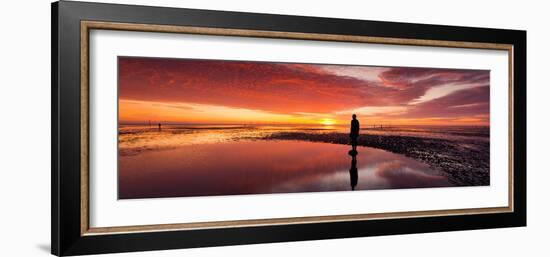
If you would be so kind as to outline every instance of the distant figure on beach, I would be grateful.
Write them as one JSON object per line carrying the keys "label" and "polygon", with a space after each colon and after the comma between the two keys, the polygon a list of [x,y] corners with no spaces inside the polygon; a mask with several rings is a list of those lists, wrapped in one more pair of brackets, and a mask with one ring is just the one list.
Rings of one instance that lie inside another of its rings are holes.
{"label": "distant figure on beach", "polygon": [[161,123],[158,123],[158,129],[160,132],[161,128]]}
{"label": "distant figure on beach", "polygon": [[353,114],[352,116],[350,132],[350,139],[352,146],[352,151],[356,151],[357,144],[357,140],[359,136],[360,126],[360,124],[356,117],[356,114]]}
{"label": "distant figure on beach", "polygon": [[352,151],[354,150],[350,151],[350,155],[352,156],[351,167],[349,171],[350,175],[350,184],[352,191],[354,190],[358,182],[358,176],[357,161],[356,157],[357,155],[357,151]]}

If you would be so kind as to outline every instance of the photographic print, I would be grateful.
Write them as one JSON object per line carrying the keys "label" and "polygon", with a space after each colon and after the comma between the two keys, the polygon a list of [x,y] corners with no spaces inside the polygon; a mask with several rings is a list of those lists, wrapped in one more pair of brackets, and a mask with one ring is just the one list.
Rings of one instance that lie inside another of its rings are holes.
{"label": "photographic print", "polygon": [[470,186],[486,186],[490,184],[489,160],[490,70],[451,69],[423,67],[400,67],[194,59],[185,59],[118,56],[118,199],[316,192]]}

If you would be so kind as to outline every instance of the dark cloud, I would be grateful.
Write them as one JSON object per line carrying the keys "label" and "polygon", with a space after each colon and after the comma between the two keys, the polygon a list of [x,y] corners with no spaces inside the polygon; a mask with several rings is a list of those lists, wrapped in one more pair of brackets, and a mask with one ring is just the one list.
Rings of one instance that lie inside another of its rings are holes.
{"label": "dark cloud", "polygon": [[407,113],[407,116],[413,118],[440,117],[459,117],[485,114],[489,115],[489,85],[477,87],[456,91],[445,96],[426,102],[412,106]]}

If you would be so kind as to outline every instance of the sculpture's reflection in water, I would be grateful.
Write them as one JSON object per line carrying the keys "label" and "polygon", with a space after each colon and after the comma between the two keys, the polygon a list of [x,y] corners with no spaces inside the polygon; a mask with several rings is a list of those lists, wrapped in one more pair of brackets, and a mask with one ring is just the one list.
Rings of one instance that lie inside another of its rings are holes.
{"label": "sculpture's reflection in water", "polygon": [[350,175],[350,185],[352,190],[355,190],[356,185],[357,187],[358,180],[358,176],[357,159],[356,157],[358,154],[357,150],[353,150],[353,149],[348,152],[348,154],[352,157],[351,166],[351,167],[349,171]]}
{"label": "sculpture's reflection in water", "polygon": [[352,148],[348,153],[352,158],[351,167],[349,171],[350,173],[350,181],[351,189],[354,190],[357,185],[358,181],[358,179],[357,158],[356,157],[358,153],[357,150],[358,139],[360,130],[360,124],[358,120],[357,119],[357,115],[353,113],[352,118],[350,125],[350,142],[352,146]]}

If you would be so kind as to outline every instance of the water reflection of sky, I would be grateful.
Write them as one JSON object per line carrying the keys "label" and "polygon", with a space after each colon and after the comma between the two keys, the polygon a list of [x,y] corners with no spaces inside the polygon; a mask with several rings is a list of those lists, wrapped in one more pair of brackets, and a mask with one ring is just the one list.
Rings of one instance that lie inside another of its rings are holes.
{"label": "water reflection of sky", "polygon": [[240,140],[215,143],[189,144],[184,147],[167,148],[159,150],[141,152],[137,154],[119,156],[119,197],[123,199],[132,198],[200,196],[250,194],[305,192],[340,191],[351,190],[353,185],[354,190],[431,187],[450,186],[446,178],[440,175],[425,164],[403,156],[376,149],[359,146],[355,164],[357,173],[354,169],[353,157],[349,155],[350,146],[322,143],[291,141]]}

